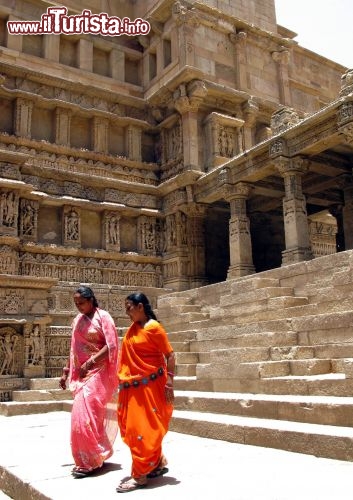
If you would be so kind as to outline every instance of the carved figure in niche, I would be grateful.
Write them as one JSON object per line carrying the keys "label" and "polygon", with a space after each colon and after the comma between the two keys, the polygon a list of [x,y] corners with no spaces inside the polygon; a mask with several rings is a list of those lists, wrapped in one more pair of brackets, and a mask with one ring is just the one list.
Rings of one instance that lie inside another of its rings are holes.
{"label": "carved figure in niche", "polygon": [[22,213],[22,234],[25,235],[32,235],[34,231],[35,227],[35,211],[30,202],[29,201],[24,205]]}
{"label": "carved figure in niche", "polygon": [[218,142],[219,142],[219,154],[222,156],[226,157],[230,157],[234,155],[234,142],[232,133],[228,130],[228,132],[223,126],[220,130]]}
{"label": "carved figure in niche", "polygon": [[183,213],[181,213],[181,244],[186,245],[187,245],[188,241],[187,234],[187,216]]}
{"label": "carved figure in niche", "polygon": [[155,248],[155,242],[154,227],[152,223],[145,223],[144,226],[144,248],[147,250],[154,250]]}
{"label": "carved figure in niche", "polygon": [[0,343],[0,347],[2,352],[4,356],[3,362],[0,371],[0,375],[9,375],[14,374],[14,356],[16,344],[18,339],[17,335],[8,333],[1,339]]}
{"label": "carved figure in niche", "polygon": [[78,240],[79,238],[79,220],[77,212],[73,210],[71,210],[67,216],[66,223],[66,239],[69,240]]}
{"label": "carved figure in niche", "polygon": [[119,218],[114,216],[108,220],[108,243],[113,245],[117,245],[119,242]]}
{"label": "carved figure in niche", "polygon": [[38,365],[40,361],[41,357],[40,348],[40,336],[39,325],[35,325],[31,334],[28,341],[28,356],[27,360],[28,364],[33,365]]}
{"label": "carved figure in niche", "polygon": [[176,226],[175,215],[170,215],[172,216],[167,217],[167,234],[169,246],[173,246],[176,245],[177,241],[176,236]]}
{"label": "carved figure in niche", "polygon": [[14,225],[15,215],[15,197],[14,192],[10,192],[6,193],[2,193],[3,218],[3,225],[8,226],[6,227],[11,227]]}

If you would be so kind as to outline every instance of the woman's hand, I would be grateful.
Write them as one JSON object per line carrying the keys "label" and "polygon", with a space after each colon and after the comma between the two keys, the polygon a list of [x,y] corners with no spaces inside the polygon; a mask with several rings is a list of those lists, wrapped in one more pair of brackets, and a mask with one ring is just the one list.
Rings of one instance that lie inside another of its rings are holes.
{"label": "woman's hand", "polygon": [[59,382],[59,386],[64,390],[66,390],[67,374],[63,374],[60,379]]}
{"label": "woman's hand", "polygon": [[174,401],[174,390],[172,385],[170,385],[167,383],[165,387],[165,392],[166,400],[168,404],[172,404]]}
{"label": "woman's hand", "polygon": [[88,360],[81,365],[79,373],[80,378],[84,378],[86,375],[89,369],[89,367]]}

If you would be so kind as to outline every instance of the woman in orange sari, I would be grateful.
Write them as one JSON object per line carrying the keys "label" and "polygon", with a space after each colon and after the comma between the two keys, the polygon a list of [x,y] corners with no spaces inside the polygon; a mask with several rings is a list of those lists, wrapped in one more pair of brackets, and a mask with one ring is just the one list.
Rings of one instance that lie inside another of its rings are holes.
{"label": "woman in orange sari", "polygon": [[166,459],[162,452],[162,440],[167,431],[172,414],[174,397],[173,386],[173,379],[175,368],[175,356],[164,329],[157,320],[146,296],[141,293],[135,293],[128,296],[125,302],[126,312],[133,322],[126,333],[122,343],[119,376],[119,391],[118,420],[122,439],[129,446],[132,457],[132,464],[131,477],[121,482],[117,488],[117,492],[129,492],[146,486],[148,478],[158,476],[168,472]]}
{"label": "woman in orange sari", "polygon": [[76,291],[74,295],[75,304],[80,313],[75,318],[72,325],[72,337],[69,363],[63,370],[63,374],[60,380],[60,385],[64,390],[68,379],[70,389],[74,395],[74,400],[71,415],[71,447],[75,465],[72,471],[73,477],[84,477],[94,472],[102,466],[105,460],[113,454],[113,446],[118,430],[116,419],[116,396],[118,384],[117,376],[118,354],[118,338],[114,322],[109,313],[99,308],[93,292],[89,287],[81,286]]}

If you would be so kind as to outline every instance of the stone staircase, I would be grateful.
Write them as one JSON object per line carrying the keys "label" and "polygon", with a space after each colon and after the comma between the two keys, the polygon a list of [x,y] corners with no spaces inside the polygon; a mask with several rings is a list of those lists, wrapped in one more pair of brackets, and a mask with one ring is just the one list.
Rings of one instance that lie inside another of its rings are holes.
{"label": "stone staircase", "polygon": [[[247,444],[266,446],[337,459],[353,460],[353,271],[353,253],[349,251],[202,288],[162,296],[158,302],[158,316],[168,331],[177,355],[177,366],[176,388],[182,390],[177,395],[172,430]],[[194,319],[184,313],[182,306],[198,305],[198,314]]]}
{"label": "stone staircase", "polygon": [[[161,296],[158,301],[157,316],[166,328],[177,356],[177,371],[175,379],[176,398],[171,430],[239,443],[270,447],[342,460],[353,460],[353,250],[273,270],[196,289]],[[13,402],[0,403],[0,414],[9,415],[71,409],[70,394],[57,388],[59,379],[30,380],[30,391],[13,391]]]}

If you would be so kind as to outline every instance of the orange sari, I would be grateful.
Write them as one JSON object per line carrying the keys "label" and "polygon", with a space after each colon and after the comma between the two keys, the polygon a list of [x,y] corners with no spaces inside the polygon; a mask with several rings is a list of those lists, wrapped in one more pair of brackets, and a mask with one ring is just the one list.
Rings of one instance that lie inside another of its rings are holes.
{"label": "orange sari", "polygon": [[138,322],[133,323],[128,330],[122,342],[119,376],[119,387],[118,420],[122,439],[129,446],[132,457],[132,477],[138,477],[147,474],[157,467],[162,456],[162,440],[168,429],[174,405],[166,403],[165,388],[167,378],[165,356],[173,351],[163,327],[156,320],[149,320],[143,328]]}

